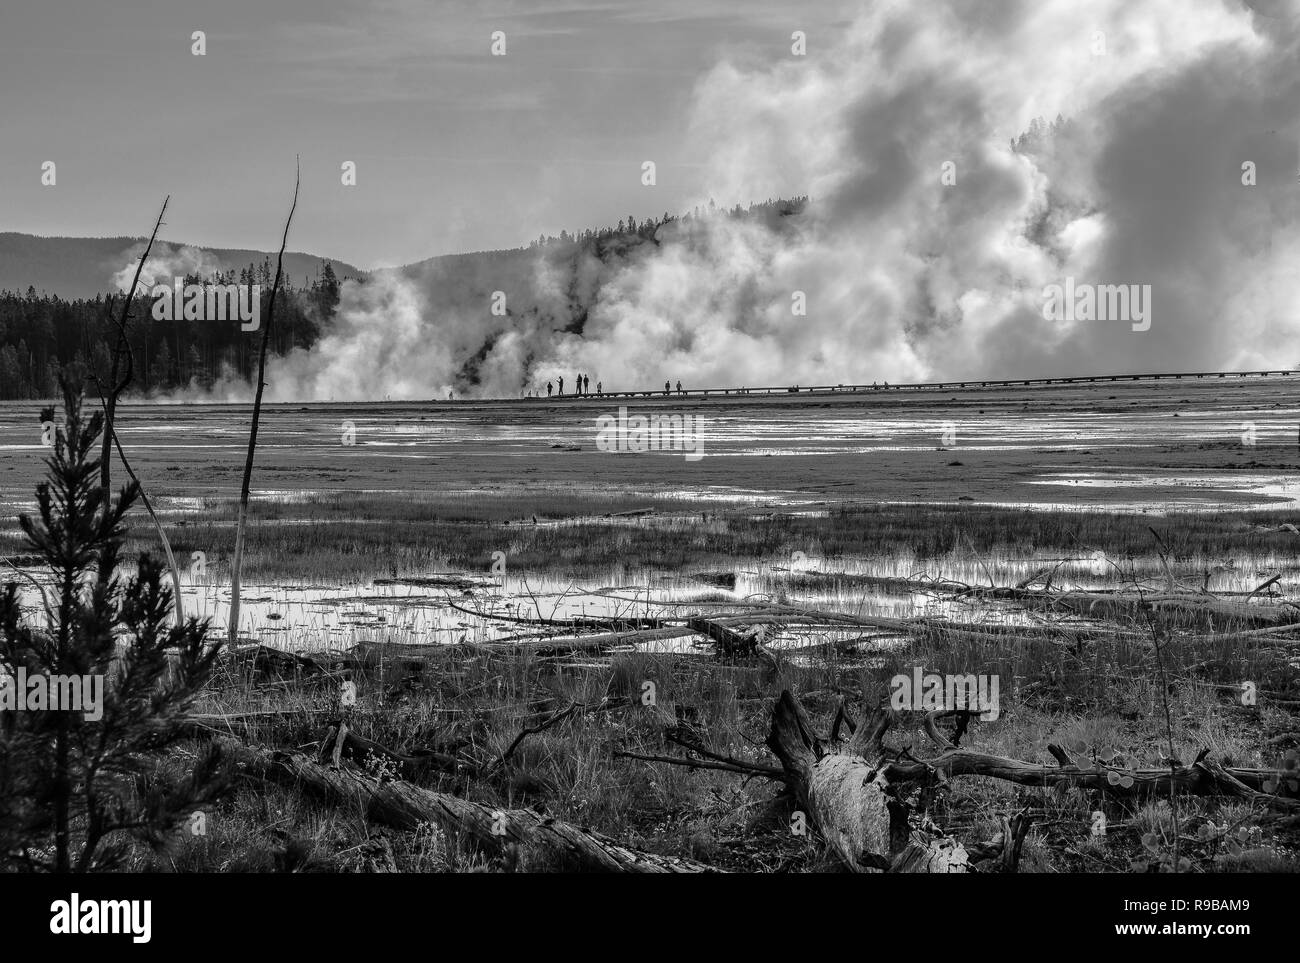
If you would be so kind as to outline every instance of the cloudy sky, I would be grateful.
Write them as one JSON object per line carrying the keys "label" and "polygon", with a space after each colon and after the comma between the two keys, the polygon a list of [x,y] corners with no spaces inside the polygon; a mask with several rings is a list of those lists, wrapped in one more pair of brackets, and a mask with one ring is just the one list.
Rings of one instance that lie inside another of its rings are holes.
{"label": "cloudy sky", "polygon": [[[684,134],[697,84],[722,61],[758,65],[790,56],[790,33],[799,28],[813,35],[812,54],[843,30],[852,7],[822,0],[806,3],[705,0],[530,0],[526,2],[419,0],[6,0],[0,8],[0,229],[56,236],[146,235],[163,196],[172,193],[166,237],[211,246],[274,248],[291,193],[295,153],[303,157],[303,192],[291,246],[368,267],[408,262],[441,253],[518,246],[534,236],[675,211],[698,197],[708,159]],[[654,159],[659,179],[653,192],[640,185],[640,164]],[[57,186],[42,188],[39,169],[47,159],[57,163]],[[357,186],[342,187],[339,166],[347,159],[357,163]],[[491,34],[506,33],[506,57],[490,56]],[[206,31],[206,56],[193,56],[191,34]]]}

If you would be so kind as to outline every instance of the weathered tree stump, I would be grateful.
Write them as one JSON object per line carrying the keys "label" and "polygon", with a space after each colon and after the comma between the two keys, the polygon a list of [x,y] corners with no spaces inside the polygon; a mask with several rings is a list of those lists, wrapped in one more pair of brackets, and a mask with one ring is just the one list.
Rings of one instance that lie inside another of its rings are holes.
{"label": "weathered tree stump", "polygon": [[878,710],[856,729],[847,753],[826,753],[801,705],[788,690],[783,692],[775,708],[767,744],[780,761],[800,806],[838,860],[853,872],[892,870],[907,872],[965,872],[970,868],[968,854],[958,842],[909,827],[909,808],[895,796],[888,767],[883,764],[882,740],[891,720],[887,710]]}

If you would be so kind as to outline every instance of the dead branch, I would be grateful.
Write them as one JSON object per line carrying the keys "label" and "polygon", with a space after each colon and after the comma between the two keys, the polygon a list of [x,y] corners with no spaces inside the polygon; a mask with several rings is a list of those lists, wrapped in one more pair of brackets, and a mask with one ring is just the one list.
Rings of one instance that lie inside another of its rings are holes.
{"label": "dead branch", "polygon": [[773,767],[766,767],[736,762],[719,762],[710,760],[652,754],[645,754],[623,750],[615,750],[612,755],[616,758],[625,758],[680,766],[690,769],[705,769],[730,772],[751,776],[761,776],[784,780],[784,775]]}
{"label": "dead branch", "polygon": [[[489,765],[485,770],[485,774],[491,774],[503,767],[527,736],[540,733],[586,709],[583,705],[575,701],[571,701],[568,707],[557,711],[541,722],[534,726],[525,726],[499,758]],[[609,700],[602,700],[603,705]]]}

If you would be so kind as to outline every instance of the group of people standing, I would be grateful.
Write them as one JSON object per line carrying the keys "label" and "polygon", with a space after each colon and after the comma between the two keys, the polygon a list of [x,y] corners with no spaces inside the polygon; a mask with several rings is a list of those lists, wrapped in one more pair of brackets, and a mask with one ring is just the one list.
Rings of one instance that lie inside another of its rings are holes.
{"label": "group of people standing", "polygon": [[[576,389],[571,394],[576,397],[582,397],[593,396],[589,376],[580,373],[575,379]],[[555,382],[548,381],[545,386],[547,398],[557,395],[561,397],[565,395],[565,377],[559,376]],[[598,380],[594,396],[603,396],[603,384]],[[671,382],[666,381],[664,387],[664,394],[669,396],[672,392]],[[685,395],[681,381],[676,382],[676,392],[680,395]],[[528,396],[533,395],[529,391]]]}
{"label": "group of people standing", "polygon": [[[575,380],[577,389],[572,392],[576,397],[588,396],[592,395],[589,376],[580,373]],[[563,397],[564,393],[565,379],[561,376],[557,378],[558,384],[558,394]],[[546,385],[547,396],[551,398],[555,386],[549,380]],[[595,394],[599,397],[603,392],[602,383],[597,381]]]}
{"label": "group of people standing", "polygon": [[[594,394],[591,390],[590,377],[584,374],[578,374],[575,379],[576,389],[570,393],[575,397],[603,396],[603,384],[598,380]],[[565,396],[565,379],[562,375],[553,382],[547,381],[545,387],[547,397],[560,396]],[[666,381],[664,387],[664,395],[670,395],[673,391],[671,381]],[[676,383],[676,392],[679,396],[685,394],[681,380]],[[532,398],[533,392],[529,391],[524,396]],[[648,396],[651,392],[645,392]]]}

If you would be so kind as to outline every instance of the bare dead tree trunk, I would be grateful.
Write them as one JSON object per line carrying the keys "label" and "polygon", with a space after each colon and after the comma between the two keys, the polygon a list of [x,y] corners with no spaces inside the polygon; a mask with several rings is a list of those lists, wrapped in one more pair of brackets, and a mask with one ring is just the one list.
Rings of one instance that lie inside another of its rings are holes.
{"label": "bare dead tree trunk", "polygon": [[283,258],[287,242],[287,237],[297,203],[300,183],[300,166],[296,174],[293,201],[285,226],[277,261],[277,268],[268,305],[266,322],[263,328],[259,356],[258,373],[245,467],[242,482],[236,529],[236,537],[232,569],[232,590],[228,632],[229,643],[233,646],[237,638],[240,609],[241,576],[250,487],[264,386],[266,360],[273,323],[275,302],[283,272]]}
{"label": "bare dead tree trunk", "polygon": [[[154,228],[137,265],[131,286],[126,293],[120,318],[116,321],[117,337],[112,356],[109,389],[104,399],[105,429],[101,445],[101,487],[104,492],[104,498],[108,497],[111,481],[111,458],[115,415],[118,398],[131,381],[133,373],[133,358],[127,343],[127,323],[131,316],[130,312],[141,274],[161,225],[169,199],[169,195],[165,199]],[[126,360],[127,369],[119,382],[123,355]]]}
{"label": "bare dead tree trunk", "polygon": [[[101,484],[106,505],[110,496],[112,448],[115,446],[127,474],[139,487],[143,503],[152,521],[166,557],[173,585],[173,615],[175,624],[180,627],[184,622],[182,594],[179,570],[168,538],[143,486],[129,464],[115,429],[115,417],[118,398],[132,381],[134,368],[133,356],[127,337],[127,324],[141,273],[154,244],[170,199],[169,194],[165,199],[148,242],[138,262],[131,286],[125,296],[121,314],[116,323],[117,337],[114,347],[107,394],[100,386],[100,398],[104,413],[104,432],[101,444]],[[126,362],[126,370],[119,380],[123,357]],[[98,373],[94,373],[95,381],[99,384]],[[111,297],[108,310],[111,318]]]}

